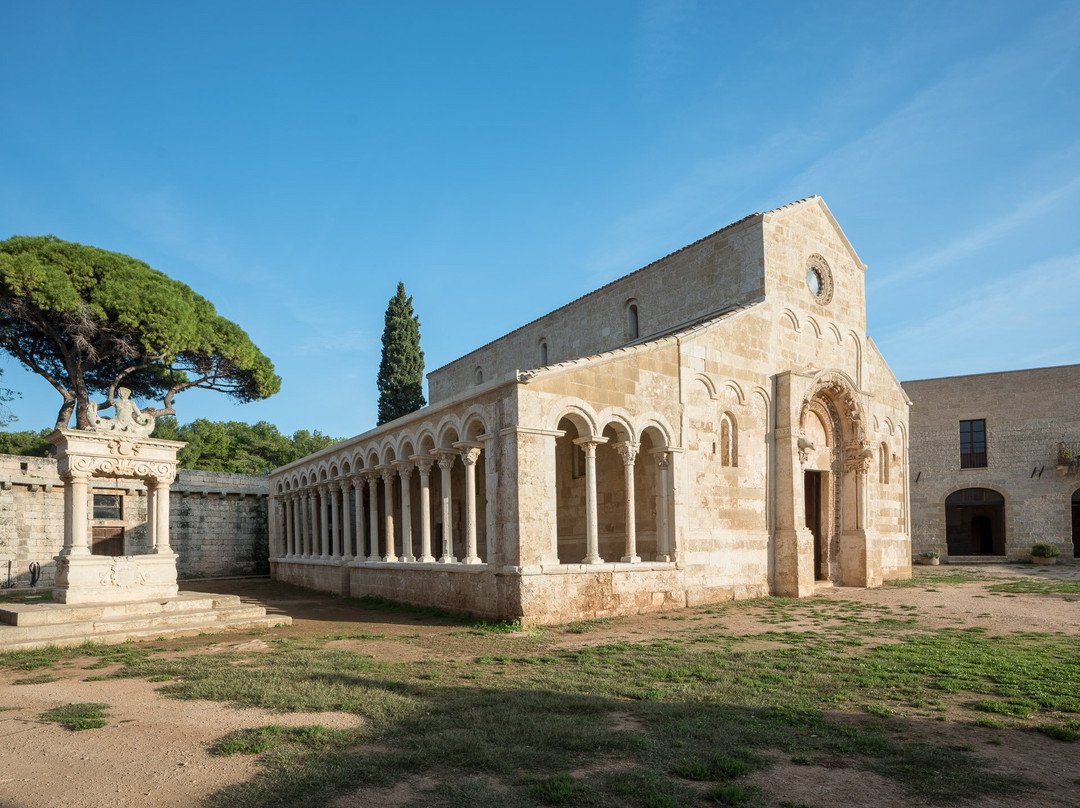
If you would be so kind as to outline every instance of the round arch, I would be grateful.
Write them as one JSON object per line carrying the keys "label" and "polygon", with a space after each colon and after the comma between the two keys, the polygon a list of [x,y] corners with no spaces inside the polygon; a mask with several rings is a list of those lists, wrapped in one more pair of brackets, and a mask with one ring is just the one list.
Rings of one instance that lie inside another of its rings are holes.
{"label": "round arch", "polygon": [[990,555],[1003,557],[1006,553],[1006,528],[1005,519],[1006,497],[1001,491],[987,487],[959,487],[947,494],[944,501],[946,543],[949,557]]}

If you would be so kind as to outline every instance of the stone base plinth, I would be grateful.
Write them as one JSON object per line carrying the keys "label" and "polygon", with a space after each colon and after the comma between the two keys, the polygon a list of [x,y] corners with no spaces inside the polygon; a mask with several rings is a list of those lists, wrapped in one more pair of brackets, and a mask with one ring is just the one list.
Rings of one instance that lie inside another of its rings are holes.
{"label": "stone base plinth", "polygon": [[175,553],[158,554],[120,557],[95,555],[57,556],[53,599],[58,603],[74,604],[122,602],[175,597],[178,593]]}
{"label": "stone base plinth", "polygon": [[245,629],[264,628],[291,624],[291,617],[284,615],[267,615],[264,607],[243,603],[237,596],[199,593],[182,593],[172,597],[149,600],[70,604],[62,603],[7,604],[0,608],[0,652],[56,646],[79,645],[87,641],[109,644],[121,643],[133,639],[196,634]]}

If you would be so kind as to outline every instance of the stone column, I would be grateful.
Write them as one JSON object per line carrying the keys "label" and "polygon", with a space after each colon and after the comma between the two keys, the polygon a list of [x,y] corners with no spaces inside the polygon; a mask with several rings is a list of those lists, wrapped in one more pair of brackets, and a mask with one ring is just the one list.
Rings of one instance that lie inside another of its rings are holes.
{"label": "stone column", "polygon": [[384,514],[386,554],[380,559],[384,562],[398,562],[398,556],[396,548],[395,523],[393,509],[393,488],[396,475],[393,468],[389,466],[379,467],[384,486],[383,492],[384,496]]}
{"label": "stone column", "polygon": [[657,467],[657,512],[656,516],[657,530],[657,561],[668,562],[672,560],[671,552],[670,519],[670,480],[671,458],[667,449],[660,449],[653,452]]}
{"label": "stone column", "polygon": [[461,458],[465,468],[466,498],[465,509],[466,555],[462,563],[469,564],[483,563],[477,553],[476,482],[475,476],[476,466],[481,450],[478,446],[471,446],[465,445],[461,453]]}
{"label": "stone column", "polygon": [[295,536],[294,529],[294,511],[293,494],[290,492],[285,494],[284,500],[286,524],[285,527],[286,558],[291,558],[294,554],[294,540]]}
{"label": "stone column", "polygon": [[330,541],[329,524],[329,495],[330,493],[328,485],[324,484],[319,486],[318,490],[319,504],[319,532],[320,548],[319,558],[324,559],[329,558],[329,545]]}
{"label": "stone column", "polygon": [[365,520],[364,487],[363,477],[359,473],[352,476],[354,501],[355,553],[355,557],[359,562],[366,558],[365,548],[365,532],[364,528]]}
{"label": "stone column", "polygon": [[376,472],[368,472],[363,476],[368,487],[368,495],[369,539],[369,554],[367,560],[372,563],[380,560],[378,549],[378,523],[377,486],[379,477]]}
{"label": "stone column", "polygon": [[295,559],[302,554],[302,533],[301,529],[302,507],[299,494],[295,492],[291,495],[291,507],[293,523],[293,529],[292,554]]}
{"label": "stone column", "polygon": [[147,542],[150,553],[156,553],[157,542],[156,519],[156,500],[158,493],[158,484],[156,480],[152,479],[146,481],[147,498],[146,509],[147,516],[146,520]]}
{"label": "stone column", "polygon": [[439,559],[439,563],[456,563],[456,559],[453,553],[452,518],[451,471],[455,462],[455,454],[451,452],[441,452],[437,461],[441,471],[441,480],[442,488],[441,492],[443,525],[443,543],[442,554]]}
{"label": "stone column", "polygon": [[636,551],[636,514],[635,491],[635,469],[634,464],[639,451],[639,444],[628,442],[612,444],[622,459],[624,466],[625,505],[625,554],[620,560],[625,563],[638,563],[642,560]]}
{"label": "stone column", "polygon": [[415,455],[411,458],[416,461],[419,473],[421,502],[421,554],[418,560],[425,563],[435,562],[431,549],[431,511],[430,488],[430,471],[434,461],[432,457]]}
{"label": "stone column", "polygon": [[411,525],[411,501],[410,482],[413,469],[412,462],[402,462],[396,465],[400,477],[401,491],[402,554],[400,558],[401,562],[415,562],[415,556],[413,555]]}
{"label": "stone column", "polygon": [[341,483],[335,480],[328,484],[330,499],[330,522],[329,555],[338,560],[341,556],[341,529],[339,500],[341,491]]}
{"label": "stone column", "polygon": [[607,439],[587,438],[578,438],[573,441],[575,445],[579,446],[585,454],[586,517],[586,554],[583,560],[584,564],[593,564],[604,563],[598,551],[598,530],[596,476],[596,447]]}
{"label": "stone column", "polygon": [[61,476],[64,482],[65,518],[64,545],[59,556],[85,556],[91,554],[88,538],[89,519],[88,514],[89,476],[68,471]]}
{"label": "stone column", "polygon": [[157,554],[171,554],[169,523],[170,519],[170,501],[169,488],[173,482],[173,478],[159,478],[154,480],[157,488],[157,494],[155,498],[155,546],[153,552]]}
{"label": "stone column", "polygon": [[353,543],[352,535],[353,529],[352,501],[353,493],[353,480],[347,477],[340,482],[342,511],[341,518],[341,557],[346,563],[352,559],[353,555],[352,547]]}
{"label": "stone column", "polygon": [[309,489],[305,501],[304,534],[304,558],[311,558],[314,554],[315,532],[317,521],[315,509],[315,493],[314,489]]}

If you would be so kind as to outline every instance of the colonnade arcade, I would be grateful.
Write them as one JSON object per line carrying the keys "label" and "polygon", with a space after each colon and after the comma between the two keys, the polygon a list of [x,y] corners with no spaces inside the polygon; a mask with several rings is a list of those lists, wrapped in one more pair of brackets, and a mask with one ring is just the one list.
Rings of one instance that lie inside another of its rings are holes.
{"label": "colonnade arcade", "polygon": [[637,435],[628,424],[613,420],[597,431],[583,415],[568,413],[557,424],[555,453],[555,495],[557,530],[553,553],[561,564],[638,563],[642,561],[672,561],[674,553],[673,478],[672,462],[675,451],[659,427],[650,424]]}
{"label": "colonnade arcade", "polygon": [[487,497],[485,443],[491,436],[483,434],[482,424],[475,424],[472,439],[458,441],[452,431],[438,447],[428,435],[417,452],[408,440],[397,451],[388,445],[356,457],[331,462],[283,481],[276,496],[278,556],[287,560],[316,561],[344,563],[487,563],[494,555],[487,526]]}

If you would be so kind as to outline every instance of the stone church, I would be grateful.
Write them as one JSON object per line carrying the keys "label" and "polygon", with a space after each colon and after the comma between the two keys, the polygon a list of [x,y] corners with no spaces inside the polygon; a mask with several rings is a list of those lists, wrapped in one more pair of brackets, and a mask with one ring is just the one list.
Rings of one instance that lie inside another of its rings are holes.
{"label": "stone church", "polygon": [[805,597],[824,585],[864,587],[910,575],[908,448],[908,399],[866,331],[864,266],[822,199],[813,196],[766,213],[753,214],[548,314],[428,374],[430,406],[272,472],[270,501],[271,567],[277,580],[353,596],[372,595],[486,617],[552,623],[769,595]]}

